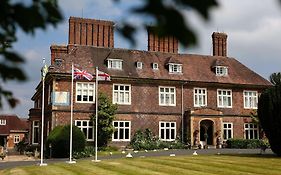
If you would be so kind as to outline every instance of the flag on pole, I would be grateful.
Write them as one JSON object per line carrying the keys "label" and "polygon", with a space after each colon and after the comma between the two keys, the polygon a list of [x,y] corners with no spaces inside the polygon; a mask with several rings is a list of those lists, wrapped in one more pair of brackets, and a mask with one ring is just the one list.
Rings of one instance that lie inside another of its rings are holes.
{"label": "flag on pole", "polygon": [[89,73],[84,70],[80,70],[77,68],[73,67],[73,72],[74,70],[73,75],[74,77],[72,78],[77,79],[83,79],[84,78],[90,81],[93,79],[93,76]]}
{"label": "flag on pole", "polygon": [[41,70],[41,78],[44,82],[47,72],[48,74],[48,67],[45,63],[45,61],[43,61],[44,63],[42,64],[44,64]]}
{"label": "flag on pole", "polygon": [[97,75],[98,73],[97,80],[100,81],[110,81],[110,75],[106,73],[99,70],[97,70]]}

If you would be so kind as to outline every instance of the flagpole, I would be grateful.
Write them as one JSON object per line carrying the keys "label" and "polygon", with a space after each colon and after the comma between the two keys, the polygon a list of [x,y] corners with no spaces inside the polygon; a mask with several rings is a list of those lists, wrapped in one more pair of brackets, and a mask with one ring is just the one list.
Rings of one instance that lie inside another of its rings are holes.
{"label": "flagpole", "polygon": [[98,151],[97,147],[98,148],[97,144],[98,138],[97,140],[98,134],[98,67],[96,67],[96,83],[95,83],[96,85],[95,90],[96,98],[95,102],[96,100],[95,104],[96,102],[95,114],[96,118],[95,116],[95,160],[93,161],[98,162],[101,161],[97,159],[97,149]]}
{"label": "flagpole", "polygon": [[70,99],[71,97],[70,102],[71,102],[70,107],[71,108],[70,111],[70,115],[71,119],[70,124],[70,153],[69,162],[67,163],[73,164],[71,163],[76,163],[76,161],[73,161],[72,158],[72,148],[73,144],[72,142],[73,126],[72,128],[73,122],[73,83],[74,71],[74,67],[72,62],[71,71],[71,92]]}
{"label": "flagpole", "polygon": [[43,66],[41,71],[42,77],[41,76],[42,80],[42,107],[41,124],[41,151],[40,151],[41,153],[40,164],[38,165],[42,166],[46,166],[47,164],[43,162],[44,152],[44,139],[43,141],[44,137],[43,133],[44,131],[44,110],[45,110],[44,108],[45,104],[44,102],[45,98],[44,100],[45,93],[44,88],[45,90],[45,75],[46,77],[45,72],[46,74],[45,69],[45,58],[43,58]]}

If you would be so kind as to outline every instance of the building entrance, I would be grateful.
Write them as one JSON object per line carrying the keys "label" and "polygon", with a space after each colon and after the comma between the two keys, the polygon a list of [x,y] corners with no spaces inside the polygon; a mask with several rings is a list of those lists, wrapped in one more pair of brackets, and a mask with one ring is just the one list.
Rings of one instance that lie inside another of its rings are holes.
{"label": "building entrance", "polygon": [[213,136],[214,134],[213,129],[213,125],[214,125],[213,121],[209,120],[202,120],[200,123],[200,142],[204,145],[213,145]]}

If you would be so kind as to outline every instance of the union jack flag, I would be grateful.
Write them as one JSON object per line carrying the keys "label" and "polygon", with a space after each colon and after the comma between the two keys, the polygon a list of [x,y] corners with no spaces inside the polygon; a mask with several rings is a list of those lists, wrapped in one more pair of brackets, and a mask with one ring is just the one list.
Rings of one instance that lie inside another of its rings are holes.
{"label": "union jack flag", "polygon": [[74,77],[72,78],[77,79],[81,79],[85,78],[90,81],[93,79],[93,76],[89,73],[84,70],[79,70],[79,69],[74,67],[73,70],[74,68],[73,72],[74,71],[73,73]]}

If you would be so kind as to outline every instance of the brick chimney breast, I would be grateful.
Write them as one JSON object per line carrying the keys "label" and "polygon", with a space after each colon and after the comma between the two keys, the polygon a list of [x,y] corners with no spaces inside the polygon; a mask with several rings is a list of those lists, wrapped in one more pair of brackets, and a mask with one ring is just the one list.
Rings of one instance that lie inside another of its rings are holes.
{"label": "brick chimney breast", "polygon": [[173,53],[178,53],[178,41],[175,37],[171,36],[160,37],[156,34],[154,33],[152,28],[151,27],[147,29],[148,37],[148,51],[166,52]]}
{"label": "brick chimney breast", "polygon": [[114,22],[110,21],[99,20],[82,18],[73,17],[69,17],[69,40],[68,44],[71,45],[85,45],[103,47],[108,47],[113,48],[114,46]]}
{"label": "brick chimney breast", "polygon": [[225,33],[215,32],[214,31],[212,35],[213,49],[213,56],[225,56],[226,58],[227,54],[227,34]]}

